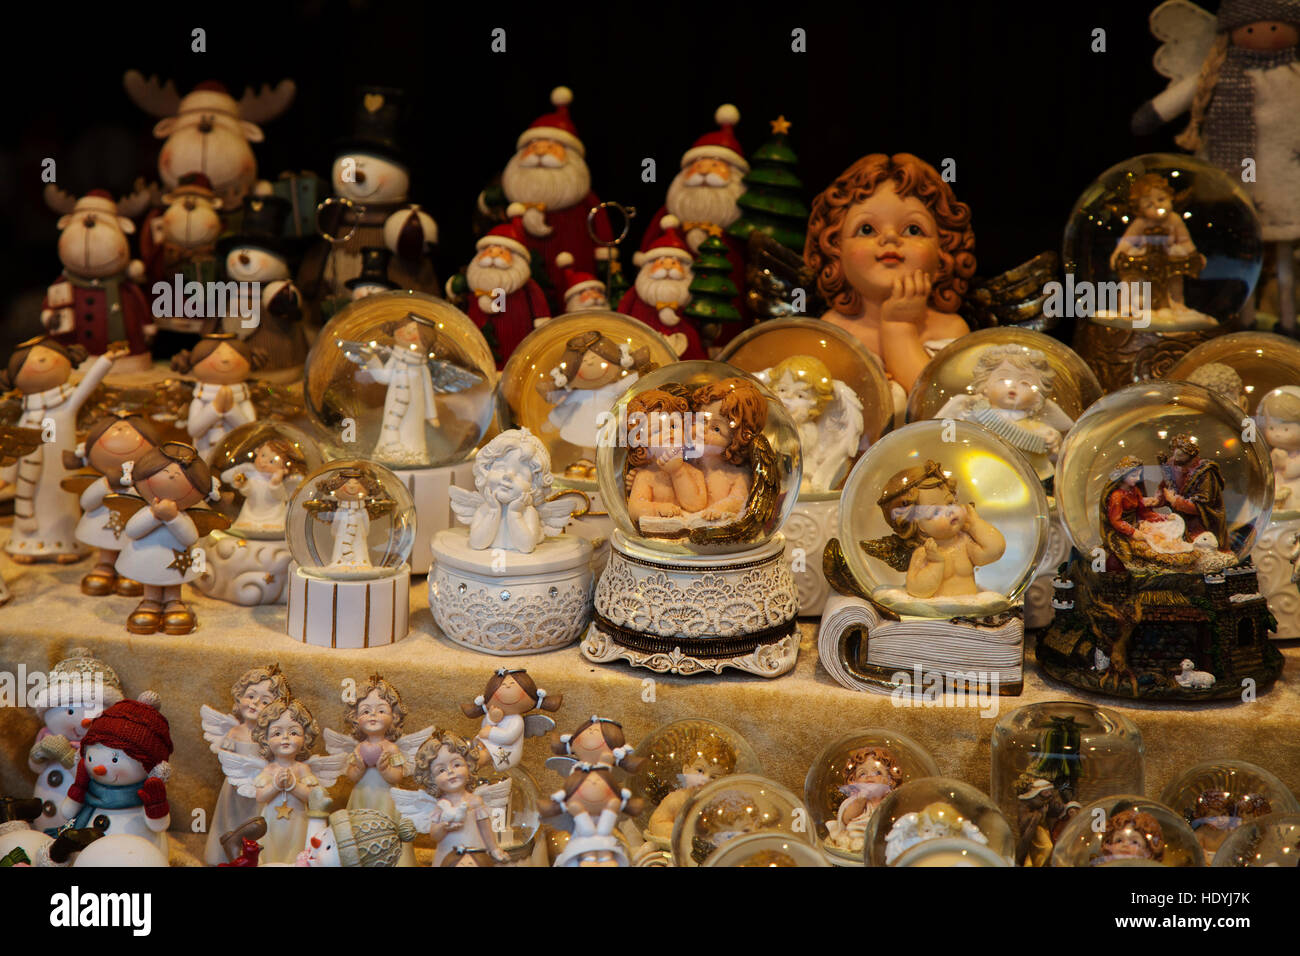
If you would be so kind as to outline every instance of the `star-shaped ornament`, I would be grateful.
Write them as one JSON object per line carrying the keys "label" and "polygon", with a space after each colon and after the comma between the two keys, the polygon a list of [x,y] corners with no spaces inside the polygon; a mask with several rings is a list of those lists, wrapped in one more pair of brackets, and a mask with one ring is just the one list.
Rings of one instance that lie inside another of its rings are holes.
{"label": "star-shaped ornament", "polygon": [[177,570],[182,576],[188,573],[193,563],[193,554],[188,550],[179,551],[171,549],[175,559],[166,567]]}
{"label": "star-shaped ornament", "polygon": [[125,521],[121,515],[117,511],[111,510],[108,513],[107,522],[103,529],[109,531],[119,538],[125,526]]}
{"label": "star-shaped ornament", "polygon": [[290,819],[293,809],[287,801],[277,806],[276,811],[277,815],[277,819]]}
{"label": "star-shaped ornament", "polygon": [[769,121],[773,134],[787,134],[792,126],[791,122],[785,119],[783,115],[779,115],[775,120]]}

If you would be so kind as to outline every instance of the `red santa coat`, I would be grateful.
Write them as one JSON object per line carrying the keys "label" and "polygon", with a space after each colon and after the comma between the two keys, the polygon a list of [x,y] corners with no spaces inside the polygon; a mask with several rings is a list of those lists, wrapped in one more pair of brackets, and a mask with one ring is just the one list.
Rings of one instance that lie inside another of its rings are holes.
{"label": "red santa coat", "polygon": [[682,360],[706,359],[707,355],[703,347],[697,330],[690,319],[681,315],[685,304],[675,310],[682,318],[678,324],[671,326],[665,324],[659,317],[659,310],[654,304],[643,301],[634,287],[627,291],[619,303],[617,311],[637,319],[654,329],[666,337],[679,333],[686,337],[687,343],[685,350],[678,356]]}
{"label": "red santa coat", "polygon": [[[732,304],[740,314],[741,320],[737,322],[720,323],[721,332],[714,345],[722,346],[752,324],[752,319],[746,307],[744,293],[746,287],[744,245],[719,228],[719,236],[727,246],[727,258],[731,266],[729,277],[737,289],[737,296],[732,299]],[[661,206],[650,221],[643,238],[641,249],[652,248],[663,235],[664,231],[660,225],[662,218],[669,213],[665,206]],[[691,228],[702,228],[696,222],[683,222],[677,229],[684,239]]]}
{"label": "red santa coat", "polygon": [[477,292],[471,290],[468,314],[480,330],[485,330],[490,325],[494,333],[498,368],[502,366],[518,345],[535,327],[535,319],[550,317],[550,312],[543,291],[535,281],[529,279],[524,286],[506,296],[504,312],[486,312],[481,309]]}
{"label": "red santa coat", "polygon": [[148,353],[148,340],[154,324],[147,299],[139,286],[119,275],[101,279],[86,279],[65,271],[53,286],[67,283],[71,285],[71,306],[51,306],[48,291],[41,310],[56,309],[51,330],[59,328],[60,313],[66,308],[72,309],[72,330],[51,334],[55,340],[66,345],[78,344],[84,346],[92,356],[104,354],[113,342],[126,341],[132,354]]}
{"label": "red santa coat", "polygon": [[[599,205],[600,201],[594,192],[589,192],[583,200],[567,208],[545,211],[546,224],[553,230],[547,237],[532,236],[524,229],[525,242],[535,261],[541,256],[552,288],[557,293],[556,305],[562,305],[565,286],[564,271],[556,263],[556,258],[562,251],[573,255],[573,264],[568,268],[595,274],[596,246],[587,228],[587,217],[590,209]],[[609,241],[614,237],[605,210],[600,208],[593,220],[593,227],[602,240]]]}

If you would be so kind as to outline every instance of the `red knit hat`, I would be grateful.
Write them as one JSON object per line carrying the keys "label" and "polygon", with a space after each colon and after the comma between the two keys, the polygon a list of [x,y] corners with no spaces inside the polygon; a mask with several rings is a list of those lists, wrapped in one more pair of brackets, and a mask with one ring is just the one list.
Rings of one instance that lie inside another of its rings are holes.
{"label": "red knit hat", "polygon": [[522,203],[511,203],[506,210],[509,220],[494,227],[476,242],[476,248],[481,250],[490,245],[501,245],[530,260],[531,256],[526,244],[522,218],[526,208]]}
{"label": "red knit hat", "polygon": [[633,264],[639,266],[648,261],[664,256],[674,256],[690,262],[694,259],[689,247],[676,230],[680,227],[680,219],[668,213],[658,221],[662,231],[660,235],[644,243],[642,249],[633,258]]}
{"label": "red knit hat", "polygon": [[564,295],[566,301],[569,297],[589,288],[598,288],[604,291],[605,286],[596,276],[582,270],[573,268],[574,257],[569,252],[561,252],[556,256],[555,263],[562,270],[565,288]]}
{"label": "red knit hat", "polygon": [[93,720],[82,742],[82,753],[86,753],[90,746],[98,744],[122,751],[139,762],[149,771],[167,760],[173,751],[168,722],[157,709],[160,699],[156,693],[146,692],[137,700],[122,700],[105,709],[101,715]]}
{"label": "red knit hat", "polygon": [[555,140],[574,150],[581,156],[585,156],[585,147],[577,135],[576,129],[569,115],[568,107],[574,97],[572,92],[568,87],[560,86],[553,89],[550,96],[550,101],[556,108],[555,112],[542,115],[536,120],[519,136],[516,146],[517,151],[532,140],[542,138]]}
{"label": "red knit hat", "polygon": [[742,148],[733,132],[733,126],[739,122],[740,116],[738,109],[733,104],[724,104],[715,111],[714,120],[719,126],[718,130],[706,134],[697,139],[694,145],[682,156],[681,165],[683,169],[698,158],[713,158],[722,160],[735,166],[745,172],[749,172],[749,166],[743,155]]}

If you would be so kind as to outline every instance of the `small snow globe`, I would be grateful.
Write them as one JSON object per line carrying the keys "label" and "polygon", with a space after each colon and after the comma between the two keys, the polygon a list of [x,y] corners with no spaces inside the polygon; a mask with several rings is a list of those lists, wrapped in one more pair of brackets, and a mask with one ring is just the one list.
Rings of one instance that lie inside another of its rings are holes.
{"label": "small snow globe", "polygon": [[1193,831],[1181,816],[1164,804],[1137,795],[1116,795],[1102,798],[1082,808],[1069,822],[1057,840],[1051,858],[1052,867],[1077,867],[1156,864],[1168,867],[1199,867],[1205,865],[1204,855]]}
{"label": "small snow globe", "polygon": [[919,867],[973,867],[984,868],[1011,867],[1012,863],[985,844],[961,837],[942,837],[918,843],[899,855],[893,865],[900,868]]}
{"label": "small snow globe", "polygon": [[939,776],[939,770],[931,755],[908,736],[891,730],[870,728],[852,732],[827,745],[812,764],[806,777],[804,794],[821,846],[831,861],[839,865],[862,865],[865,827],[884,799],[900,786],[914,779]]}
{"label": "small snow globe", "polygon": [[904,853],[921,843],[937,839],[959,838],[985,846],[1009,863],[1014,859],[1015,841],[1010,826],[991,800],[977,789],[963,782],[949,778],[934,776],[914,780],[904,784],[885,797],[868,822],[864,837],[864,861],[867,866],[894,866]]}
{"label": "small snow globe", "polygon": [[1300,813],[1276,813],[1243,823],[1228,836],[1214,855],[1212,865],[1216,867],[1300,867]]}
{"label": "small snow globe", "polygon": [[214,449],[211,465],[213,474],[221,480],[223,494],[220,507],[233,521],[227,533],[236,537],[252,540],[285,540],[285,518],[289,500],[306,474],[316,470],[324,460],[316,442],[299,428],[275,420],[262,420],[242,425],[228,433]]}
{"label": "small snow globe", "polygon": [[672,848],[676,865],[684,867],[702,866],[711,855],[739,837],[760,832],[779,833],[789,838],[801,841],[815,849],[810,828],[807,824],[807,810],[797,796],[781,785],[761,776],[749,774],[733,774],[707,784],[693,795],[678,815],[672,834]]}
{"label": "small snow globe", "polygon": [[1245,331],[1218,336],[1188,351],[1163,375],[1164,379],[1187,381],[1206,387],[1247,415],[1258,415],[1260,402],[1273,388],[1300,386],[1300,343],[1285,336],[1265,332]]}
{"label": "small snow globe", "polygon": [[1161,802],[1180,814],[1192,828],[1208,862],[1213,863],[1223,844],[1239,827],[1272,813],[1300,814],[1300,804],[1280,779],[1262,767],[1243,761],[1224,760],[1200,763],[1185,772],[1167,786],[1161,795]]}
{"label": "small snow globe", "polygon": [[706,857],[703,866],[710,867],[786,868],[812,867],[827,867],[831,865],[823,854],[803,840],[790,837],[784,834],[763,832],[737,837]]}
{"label": "small snow globe", "polygon": [[496,794],[492,806],[504,811],[493,827],[498,846],[515,860],[523,859],[530,853],[541,826],[540,809],[543,799],[534,778],[521,768],[503,771],[488,767],[485,773],[476,773],[471,789],[485,794]]}

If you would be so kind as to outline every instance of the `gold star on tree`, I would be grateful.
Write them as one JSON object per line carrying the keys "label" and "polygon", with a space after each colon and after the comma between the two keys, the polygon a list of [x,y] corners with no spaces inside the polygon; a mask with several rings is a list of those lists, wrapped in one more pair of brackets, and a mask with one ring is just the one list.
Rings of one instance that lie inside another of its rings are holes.
{"label": "gold star on tree", "polygon": [[791,122],[785,119],[783,115],[779,115],[777,119],[770,121],[770,124],[773,134],[787,134],[792,126]]}
{"label": "gold star on tree", "polygon": [[179,551],[171,549],[175,559],[166,567],[177,570],[182,576],[188,573],[193,563],[193,555],[190,550]]}

